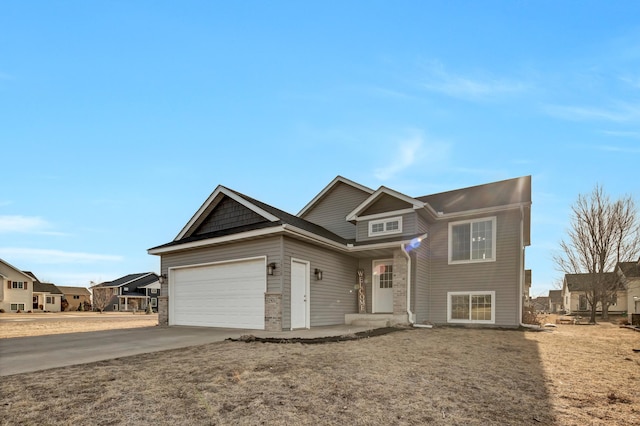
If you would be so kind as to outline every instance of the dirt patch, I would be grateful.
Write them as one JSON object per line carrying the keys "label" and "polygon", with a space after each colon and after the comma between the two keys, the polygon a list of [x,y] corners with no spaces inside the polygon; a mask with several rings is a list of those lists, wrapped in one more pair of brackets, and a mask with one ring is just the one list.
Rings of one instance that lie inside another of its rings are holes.
{"label": "dirt patch", "polygon": [[231,338],[225,339],[234,342],[255,342],[266,343],[289,344],[295,343],[306,344],[315,344],[332,343],[356,340],[368,338],[385,335],[394,332],[407,329],[408,328],[394,327],[384,327],[386,328],[381,328],[342,335],[313,338],[294,338],[272,337],[257,337],[253,335],[244,335],[237,339]]}
{"label": "dirt patch", "polygon": [[462,425],[543,424],[584,425],[640,424],[640,401],[634,388],[640,380],[640,356],[631,350],[640,345],[640,333],[605,324],[591,327],[560,325],[552,331],[535,332],[450,328],[404,330],[373,338],[317,345],[294,343],[283,345],[267,345],[257,342],[226,342],[2,378],[1,424],[159,424],[163,425],[220,424],[315,424],[392,425],[451,424]]}

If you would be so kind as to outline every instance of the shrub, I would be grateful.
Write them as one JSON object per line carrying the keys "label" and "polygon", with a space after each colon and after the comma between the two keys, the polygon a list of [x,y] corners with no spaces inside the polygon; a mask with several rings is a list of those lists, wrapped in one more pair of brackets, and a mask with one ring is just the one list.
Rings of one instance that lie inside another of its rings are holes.
{"label": "shrub", "polygon": [[531,306],[524,306],[523,309],[523,315],[522,322],[525,324],[540,325],[540,320],[539,322],[538,316],[535,309]]}

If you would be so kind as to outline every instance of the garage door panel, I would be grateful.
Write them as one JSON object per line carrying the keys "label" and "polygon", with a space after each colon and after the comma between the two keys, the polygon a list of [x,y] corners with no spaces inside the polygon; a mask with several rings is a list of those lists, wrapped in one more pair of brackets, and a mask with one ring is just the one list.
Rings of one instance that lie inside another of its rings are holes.
{"label": "garage door panel", "polygon": [[173,276],[173,294],[169,301],[170,305],[173,299],[172,313],[174,317],[171,323],[177,325],[187,325],[217,327],[264,329],[264,295],[266,283],[266,272],[263,259],[179,269],[175,270]]}

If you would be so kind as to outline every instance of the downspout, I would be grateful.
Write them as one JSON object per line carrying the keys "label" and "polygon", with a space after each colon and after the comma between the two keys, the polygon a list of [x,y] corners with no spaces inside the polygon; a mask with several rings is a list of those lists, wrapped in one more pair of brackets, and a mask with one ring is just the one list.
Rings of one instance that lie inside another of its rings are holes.
{"label": "downspout", "polygon": [[410,304],[411,300],[410,296],[411,292],[411,266],[412,268],[411,258],[409,254],[406,250],[406,246],[403,242],[401,245],[401,250],[407,260],[407,289],[406,302],[407,306],[406,311],[407,311],[408,319],[409,324],[413,325],[414,323],[413,318],[413,314],[411,310]]}
{"label": "downspout", "polygon": [[519,313],[519,323],[520,327],[528,328],[533,329],[540,329],[540,327],[536,325],[523,323],[522,319],[523,317],[523,299],[524,273],[524,210],[523,205],[520,205],[521,218],[520,227],[520,256],[519,279],[519,293],[518,297]]}

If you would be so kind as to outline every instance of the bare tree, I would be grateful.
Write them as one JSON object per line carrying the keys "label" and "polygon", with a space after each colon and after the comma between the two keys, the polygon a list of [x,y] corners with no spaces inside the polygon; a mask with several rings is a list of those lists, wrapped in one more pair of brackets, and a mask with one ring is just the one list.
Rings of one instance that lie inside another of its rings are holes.
{"label": "bare tree", "polygon": [[589,273],[585,294],[590,310],[590,322],[595,324],[597,306],[600,302],[603,312],[603,319],[607,319],[609,306],[615,298],[618,284],[608,276],[607,271],[613,271],[618,262],[636,258],[640,250],[640,226],[637,209],[631,196],[625,196],[613,202],[600,185],[596,186],[589,195],[580,194],[572,208],[571,223],[567,239],[560,242],[560,254],[554,256],[555,263],[562,272],[575,274],[580,273]]}
{"label": "bare tree", "polygon": [[102,313],[109,303],[112,297],[112,293],[111,288],[107,287],[101,287],[93,286],[92,289],[93,300],[92,302],[95,309]]}

